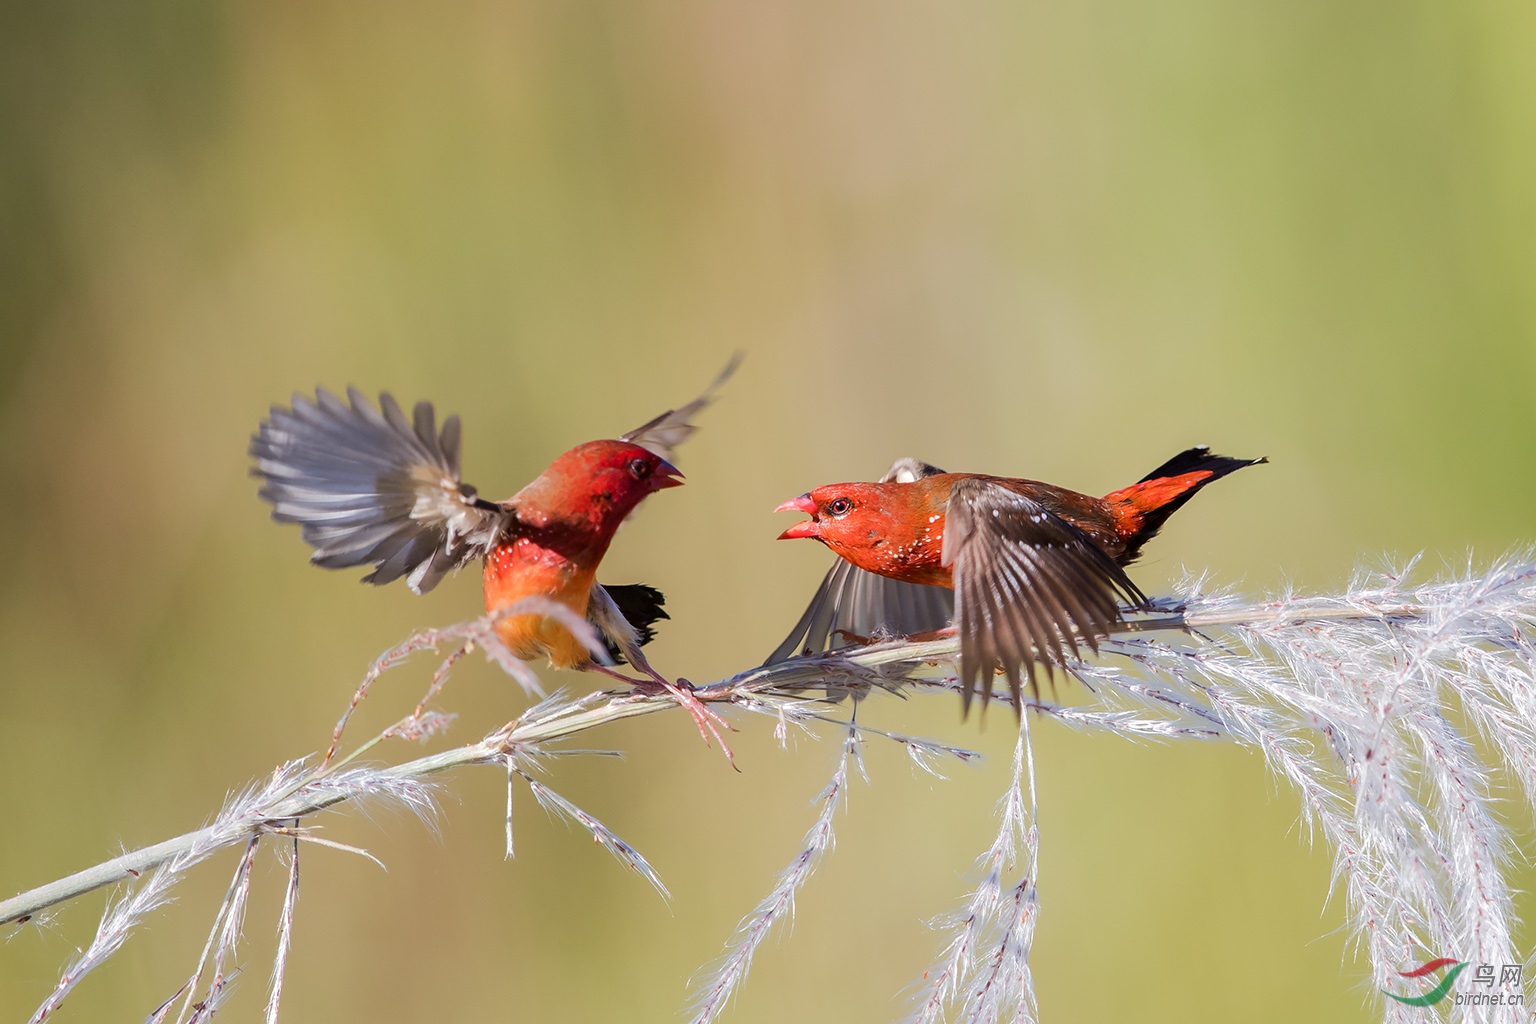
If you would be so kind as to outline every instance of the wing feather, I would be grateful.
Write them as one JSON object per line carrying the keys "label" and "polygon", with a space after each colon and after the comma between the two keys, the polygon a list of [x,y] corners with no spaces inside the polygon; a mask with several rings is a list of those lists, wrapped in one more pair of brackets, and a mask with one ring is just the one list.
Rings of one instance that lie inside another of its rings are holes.
{"label": "wing feather", "polygon": [[272,505],[274,520],[301,524],[303,539],[315,549],[310,561],[326,568],[373,567],[363,580],[380,585],[405,576],[411,589],[421,594],[433,588],[444,575],[483,555],[511,524],[513,514],[505,507],[480,500],[474,488],[460,482],[461,425],[458,416],[447,416],[439,430],[433,405],[417,402],[409,418],[389,393],[381,393],[377,409],[357,388],[349,388],[347,402],[321,387],[312,399],[296,393],[290,407],[274,406],[251,439],[254,475],[264,480],[260,495]]}
{"label": "wing feather", "polygon": [[637,444],[671,462],[675,461],[675,451],[697,428],[690,420],[713,401],[716,392],[726,383],[739,367],[743,355],[736,352],[711,385],[694,400],[678,408],[669,410],[621,436],[619,440]]}
{"label": "wing feather", "polygon": [[[1000,669],[1006,677],[1016,710],[1021,708],[1023,674],[1032,678],[1079,657],[1081,643],[1097,652],[1098,641],[1122,621],[1120,602],[1144,607],[1145,596],[1104,551],[1083,532],[1032,499],[986,479],[961,478],[953,485],[947,510],[943,562],[953,570],[956,624],[961,643],[960,684],[967,711],[977,684]],[[985,706],[992,686],[984,685],[980,694]]]}

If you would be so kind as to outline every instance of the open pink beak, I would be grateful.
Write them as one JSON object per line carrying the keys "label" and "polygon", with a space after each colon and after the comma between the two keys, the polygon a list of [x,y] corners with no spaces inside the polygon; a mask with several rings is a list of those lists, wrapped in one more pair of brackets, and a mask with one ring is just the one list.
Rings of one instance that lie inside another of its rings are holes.
{"label": "open pink beak", "polygon": [[[797,523],[781,533],[777,539],[817,538],[819,534],[818,523],[813,519]],[[800,511],[814,517],[817,512],[817,506],[808,493],[782,503],[773,511],[777,512],[790,511]]]}
{"label": "open pink beak", "polygon": [[667,460],[660,460],[652,474],[652,490],[659,490],[683,485],[685,481],[683,474]]}

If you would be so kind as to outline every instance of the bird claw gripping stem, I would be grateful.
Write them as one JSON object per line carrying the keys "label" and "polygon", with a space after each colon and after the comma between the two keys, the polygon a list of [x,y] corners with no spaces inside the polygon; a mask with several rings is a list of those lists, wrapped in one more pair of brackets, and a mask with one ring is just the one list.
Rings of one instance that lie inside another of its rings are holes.
{"label": "bird claw gripping stem", "polygon": [[696,695],[694,686],[687,680],[680,677],[675,683],[655,674],[653,685],[658,685],[666,690],[693,718],[707,747],[711,736],[719,743],[722,751],[733,768],[739,771],[734,760],[734,754],[721,733],[722,728],[727,731],[736,731],[721,716],[704,705]]}
{"label": "bird claw gripping stem", "polygon": [[668,694],[691,715],[705,743],[709,747],[711,736],[717,741],[731,766],[739,771],[734,760],[734,754],[722,735],[721,730],[735,731],[733,727],[718,714],[705,706],[696,695],[694,686],[686,679],[680,678],[675,682],[667,679],[645,663],[642,667],[649,678],[633,678],[606,666],[594,665],[594,670],[619,680],[646,694]]}

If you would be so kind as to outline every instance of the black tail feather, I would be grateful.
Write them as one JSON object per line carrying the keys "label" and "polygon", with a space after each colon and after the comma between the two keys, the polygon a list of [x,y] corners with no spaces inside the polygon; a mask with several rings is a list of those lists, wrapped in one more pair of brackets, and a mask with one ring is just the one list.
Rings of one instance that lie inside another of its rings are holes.
{"label": "black tail feather", "polygon": [[1197,471],[1210,471],[1213,475],[1200,485],[1205,484],[1248,466],[1268,462],[1267,458],[1250,459],[1239,459],[1211,454],[1208,446],[1203,445],[1190,448],[1176,455],[1141,479],[1143,483],[1155,479],[1180,475]]}
{"label": "black tail feather", "polygon": [[[671,618],[664,608],[664,595],[657,589],[646,584],[618,585],[603,584],[604,587],[624,617],[637,632],[642,647],[654,639],[656,632],[653,624],[660,620]],[[623,663],[622,651],[605,637],[603,641],[615,663]]]}
{"label": "black tail feather", "polygon": [[1267,456],[1254,459],[1240,459],[1211,454],[1208,445],[1190,448],[1176,455],[1145,476],[1139,483],[1201,471],[1212,473],[1168,503],[1142,514],[1140,530],[1127,542],[1126,548],[1114,559],[1122,566],[1128,565],[1138,557],[1143,546],[1156,535],[1171,515],[1179,509],[1205,486],[1242,468],[1268,462]]}

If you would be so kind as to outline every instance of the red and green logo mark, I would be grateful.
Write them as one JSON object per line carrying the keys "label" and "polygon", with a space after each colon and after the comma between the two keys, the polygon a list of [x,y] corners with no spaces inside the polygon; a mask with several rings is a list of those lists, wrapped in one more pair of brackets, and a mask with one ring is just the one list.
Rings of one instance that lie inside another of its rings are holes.
{"label": "red and green logo mark", "polygon": [[1447,996],[1456,977],[1467,966],[1467,962],[1459,962],[1452,958],[1443,957],[1430,960],[1411,971],[1399,972],[1400,977],[1416,979],[1425,978],[1444,968],[1449,967],[1439,982],[1431,989],[1421,995],[1409,997],[1397,995],[1384,989],[1383,993],[1398,1002],[1412,1006],[1430,1006],[1439,1002]]}

